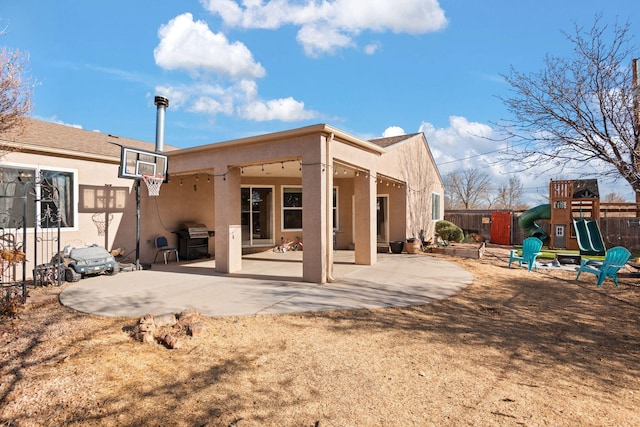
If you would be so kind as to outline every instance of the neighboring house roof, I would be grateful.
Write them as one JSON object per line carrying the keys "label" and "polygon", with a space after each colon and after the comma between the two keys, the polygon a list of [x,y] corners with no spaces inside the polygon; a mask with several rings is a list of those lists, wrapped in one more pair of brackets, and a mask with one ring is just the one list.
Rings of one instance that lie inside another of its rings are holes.
{"label": "neighboring house roof", "polygon": [[418,133],[409,134],[394,136],[393,137],[377,138],[368,141],[385,149],[389,148],[393,149],[392,145],[393,146],[402,142],[409,140],[418,136],[422,136],[422,138],[425,144],[429,158],[431,159],[431,162],[434,166],[439,179],[442,184],[443,180],[432,153],[426,138],[422,132]]}
{"label": "neighboring house roof", "polygon": [[409,134],[401,135],[391,137],[377,138],[368,141],[374,144],[384,148],[388,147],[397,143],[413,137],[420,134],[418,132],[413,134]]}
{"label": "neighboring house roof", "polygon": [[[103,161],[108,162],[119,161],[121,153],[121,146],[150,151],[155,151],[155,143],[148,142],[101,133],[34,119],[26,118],[24,128],[13,130],[0,135],[0,146],[5,146],[10,150],[16,150],[22,152],[47,153],[61,157],[90,158],[95,161]],[[175,147],[165,145],[165,151],[174,151]]]}

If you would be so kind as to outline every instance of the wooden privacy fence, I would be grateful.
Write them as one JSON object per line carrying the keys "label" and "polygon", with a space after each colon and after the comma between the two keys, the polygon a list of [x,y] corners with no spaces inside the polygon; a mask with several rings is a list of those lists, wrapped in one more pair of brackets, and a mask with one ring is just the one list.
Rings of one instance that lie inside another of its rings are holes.
{"label": "wooden privacy fence", "polygon": [[[486,241],[499,244],[510,245],[520,245],[526,236],[518,224],[518,217],[525,211],[485,210],[446,210],[444,219],[453,223],[462,229],[466,235],[477,234],[482,235]],[[640,204],[632,203],[600,203],[599,227],[604,241],[607,247],[623,246],[631,250],[640,250]],[[495,212],[510,214],[510,235],[509,242],[493,242],[497,233],[492,227],[504,228],[504,224],[497,224]],[[548,220],[539,220],[535,223],[550,235]]]}
{"label": "wooden privacy fence", "polygon": [[631,250],[640,250],[640,204],[634,203],[600,203],[600,228],[606,247],[623,246]]}

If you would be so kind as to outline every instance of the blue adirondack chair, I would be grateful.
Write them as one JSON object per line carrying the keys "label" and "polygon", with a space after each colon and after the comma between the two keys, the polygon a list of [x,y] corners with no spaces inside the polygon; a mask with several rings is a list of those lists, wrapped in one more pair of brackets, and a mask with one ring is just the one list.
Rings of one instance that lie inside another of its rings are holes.
{"label": "blue adirondack chair", "polygon": [[623,247],[615,247],[608,250],[602,263],[595,263],[585,259],[582,262],[577,274],[576,279],[577,280],[582,272],[585,272],[595,274],[597,278],[597,286],[600,287],[608,276],[614,280],[616,287],[618,286],[618,282],[617,273],[620,268],[623,268],[631,257],[630,251]]}
{"label": "blue adirondack chair", "polygon": [[510,254],[509,263],[509,269],[513,261],[518,261],[520,268],[523,263],[527,263],[529,272],[533,268],[537,268],[535,265],[537,256],[541,254],[540,250],[541,250],[543,243],[541,240],[535,237],[528,237],[523,241],[522,254],[520,257],[518,254],[519,250],[515,249],[511,250]]}

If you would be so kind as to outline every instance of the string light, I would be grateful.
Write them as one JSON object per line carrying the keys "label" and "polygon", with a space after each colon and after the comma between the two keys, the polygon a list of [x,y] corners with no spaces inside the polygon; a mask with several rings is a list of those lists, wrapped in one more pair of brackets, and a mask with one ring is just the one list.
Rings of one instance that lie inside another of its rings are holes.
{"label": "string light", "polygon": [[[381,174],[370,174],[367,169],[336,161],[333,165],[321,162],[308,164],[306,165],[320,165],[323,173],[329,168],[333,168],[335,176],[339,175],[340,168],[342,168],[343,175],[348,176],[350,172],[353,173],[352,177],[360,177],[361,175],[368,179],[374,180],[377,184],[400,189],[406,188],[404,183],[395,178],[385,176]],[[245,174],[245,168],[260,165],[260,170],[265,174],[265,165],[275,165],[279,162],[282,170],[286,170],[283,163],[295,162],[299,162],[299,171],[302,171],[303,162],[298,159],[292,159],[290,160],[277,160],[273,162],[261,163],[243,166],[230,166],[228,170],[239,169],[241,174]],[[227,172],[223,174],[207,174],[207,182],[211,183],[211,177],[221,176],[225,182]],[[406,191],[417,192],[421,192],[425,190],[414,189],[407,187]],[[195,182],[199,182],[199,177],[200,173],[194,173],[191,177],[195,177]],[[180,177],[180,186],[182,187],[184,183],[184,177]],[[190,176],[186,177],[188,183]],[[168,177],[167,182],[172,182]],[[195,185],[193,191],[197,191]]]}

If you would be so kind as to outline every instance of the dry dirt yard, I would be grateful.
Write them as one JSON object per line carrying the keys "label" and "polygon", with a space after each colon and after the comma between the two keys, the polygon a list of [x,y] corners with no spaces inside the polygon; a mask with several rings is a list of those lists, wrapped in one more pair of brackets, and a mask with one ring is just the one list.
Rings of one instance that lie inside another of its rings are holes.
{"label": "dry dirt yard", "polygon": [[455,296],[424,306],[319,313],[200,319],[206,329],[201,336],[186,338],[181,349],[170,350],[159,344],[143,344],[133,340],[130,332],[137,319],[96,317],[78,313],[61,306],[58,301],[59,288],[32,289],[29,303],[20,311],[19,318],[0,326],[0,426],[351,426],[640,426],[640,279],[624,278],[617,289],[610,280],[597,290],[593,274],[574,281],[575,273],[554,270],[531,272],[518,268],[507,269],[507,250],[489,247],[481,260],[458,259],[437,255],[463,267],[474,275],[474,283]]}

